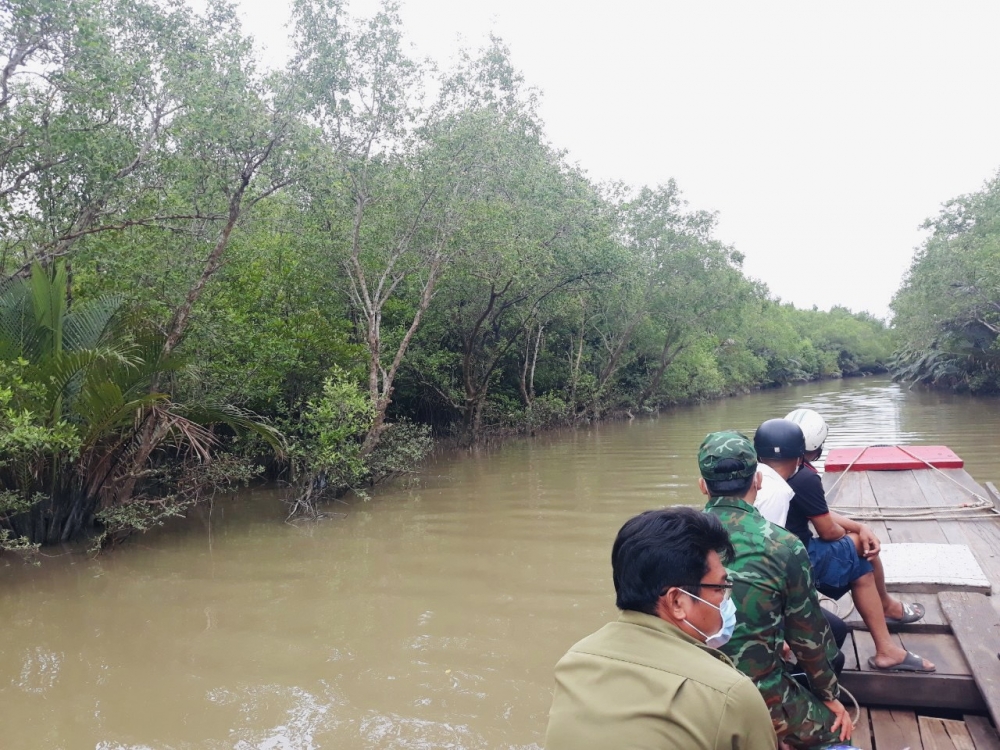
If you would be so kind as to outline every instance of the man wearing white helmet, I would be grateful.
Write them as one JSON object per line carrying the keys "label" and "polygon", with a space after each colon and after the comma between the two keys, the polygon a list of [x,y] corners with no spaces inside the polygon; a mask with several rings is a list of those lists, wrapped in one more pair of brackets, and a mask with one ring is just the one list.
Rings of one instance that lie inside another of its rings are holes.
{"label": "man wearing white helmet", "polygon": [[[932,672],[935,668],[933,664],[896,644],[889,635],[887,623],[912,623],[924,617],[924,607],[918,603],[905,604],[890,596],[886,590],[884,573],[879,555],[880,542],[870,527],[831,511],[827,504],[821,478],[811,463],[821,456],[828,429],[825,420],[811,409],[795,409],[784,418],[801,426],[805,441],[804,464],[787,482],[796,493],[790,502],[785,527],[800,538],[806,547],[812,564],[817,588],[821,593],[836,599],[851,591],[856,608],[870,631],[877,653],[868,660],[872,669],[914,672]],[[810,521],[819,537],[814,537],[809,526]]]}

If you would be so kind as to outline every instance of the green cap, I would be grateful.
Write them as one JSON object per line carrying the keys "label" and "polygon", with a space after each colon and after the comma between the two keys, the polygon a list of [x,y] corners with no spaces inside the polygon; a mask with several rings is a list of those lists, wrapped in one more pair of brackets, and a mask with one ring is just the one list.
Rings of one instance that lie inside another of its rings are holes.
{"label": "green cap", "polygon": [[723,431],[708,434],[699,448],[698,458],[700,471],[705,481],[717,485],[721,483],[732,484],[731,487],[716,487],[721,490],[733,489],[755,475],[757,468],[757,456],[752,442],[744,435],[735,431]]}

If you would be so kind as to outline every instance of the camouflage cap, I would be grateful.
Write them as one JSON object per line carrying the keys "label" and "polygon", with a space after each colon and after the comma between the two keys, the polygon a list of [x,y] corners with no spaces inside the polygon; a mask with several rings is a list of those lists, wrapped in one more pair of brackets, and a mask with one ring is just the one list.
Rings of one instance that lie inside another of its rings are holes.
{"label": "camouflage cap", "polygon": [[707,482],[714,483],[732,482],[738,484],[754,476],[757,470],[757,456],[752,442],[744,435],[735,431],[723,431],[708,434],[700,447],[698,455],[699,468],[702,476]]}

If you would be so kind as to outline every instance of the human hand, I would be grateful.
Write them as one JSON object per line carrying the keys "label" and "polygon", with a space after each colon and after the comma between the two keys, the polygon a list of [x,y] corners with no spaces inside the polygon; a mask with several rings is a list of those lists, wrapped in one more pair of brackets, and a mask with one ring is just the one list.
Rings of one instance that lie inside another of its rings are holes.
{"label": "human hand", "polygon": [[831,732],[836,733],[839,727],[839,738],[841,742],[848,741],[851,737],[853,729],[853,724],[846,709],[839,700],[824,701],[824,703],[834,715],[836,719],[831,727]]}
{"label": "human hand", "polygon": [[862,525],[858,535],[863,557],[866,559],[876,556],[880,550],[880,542],[875,534],[870,527],[866,525]]}
{"label": "human hand", "polygon": [[787,642],[782,642],[782,659],[787,662],[790,662],[792,658],[792,652],[790,647]]}

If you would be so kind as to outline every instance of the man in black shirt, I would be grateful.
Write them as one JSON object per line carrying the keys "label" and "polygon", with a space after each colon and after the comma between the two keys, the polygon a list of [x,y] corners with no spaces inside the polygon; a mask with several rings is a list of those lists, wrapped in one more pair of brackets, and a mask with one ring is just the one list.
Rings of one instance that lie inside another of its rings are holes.
{"label": "man in black shirt", "polygon": [[[872,669],[918,672],[932,672],[935,668],[932,663],[903,648],[890,637],[886,622],[907,623],[919,620],[925,614],[921,604],[904,604],[888,594],[879,553],[880,542],[870,527],[831,511],[827,504],[821,478],[810,462],[819,459],[827,433],[825,421],[813,410],[797,409],[785,418],[800,425],[805,436],[806,448],[803,466],[787,481],[795,493],[789,505],[786,528],[800,538],[808,551],[818,591],[837,600],[850,590],[855,606],[871,633],[877,653],[868,660]],[[814,537],[809,527],[811,522],[818,536]]]}

